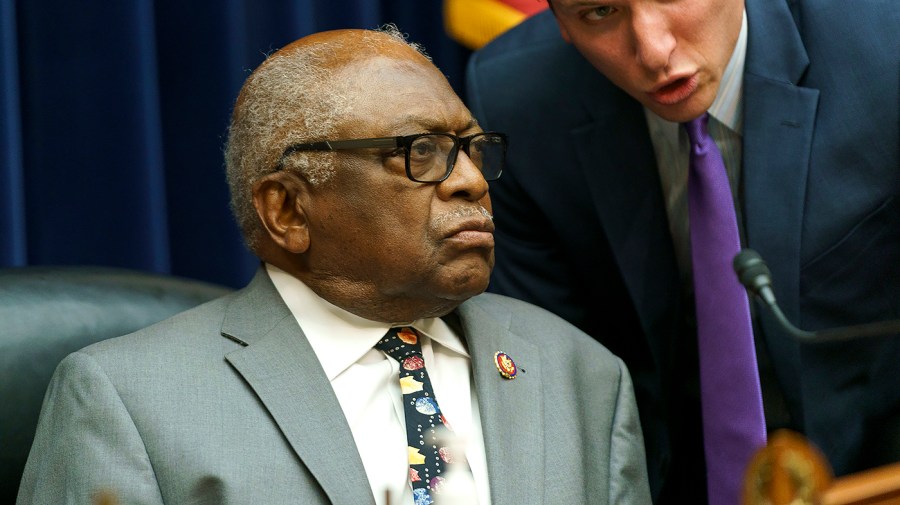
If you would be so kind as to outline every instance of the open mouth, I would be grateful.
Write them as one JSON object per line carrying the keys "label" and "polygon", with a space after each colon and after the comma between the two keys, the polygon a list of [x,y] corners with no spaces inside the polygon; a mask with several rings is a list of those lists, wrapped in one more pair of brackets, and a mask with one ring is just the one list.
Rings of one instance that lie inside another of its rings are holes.
{"label": "open mouth", "polygon": [[651,98],[662,105],[672,105],[680,102],[692,95],[697,88],[699,83],[699,79],[696,73],[688,77],[679,78],[669,83],[650,93]]}

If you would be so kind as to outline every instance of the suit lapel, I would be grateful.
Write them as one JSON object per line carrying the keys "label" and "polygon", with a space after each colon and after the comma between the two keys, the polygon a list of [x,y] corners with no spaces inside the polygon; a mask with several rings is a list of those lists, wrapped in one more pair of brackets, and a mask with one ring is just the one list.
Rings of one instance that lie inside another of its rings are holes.
{"label": "suit lapel", "polygon": [[[604,80],[601,85],[610,89],[583,90],[581,96],[595,121],[572,131],[578,162],[588,183],[596,209],[611,248],[640,318],[645,334],[651,337],[649,342],[657,365],[664,359],[665,347],[675,329],[677,308],[680,304],[680,281],[654,152],[642,106]],[[601,103],[596,102],[601,95],[614,97]]]}
{"label": "suit lapel", "polygon": [[222,330],[222,334],[247,346],[227,354],[225,358],[242,376],[257,395],[296,453],[333,502],[375,503],[366,473],[342,410],[330,384],[315,354],[289,310],[284,304],[265,272],[260,270],[249,286],[238,296],[228,309]]}
{"label": "suit lapel", "polygon": [[[780,305],[788,319],[799,322],[800,304],[800,253],[804,206],[813,134],[819,95],[818,90],[797,86],[809,62],[790,12],[782,2],[747,1],[747,13],[750,35],[747,45],[747,60],[744,78],[744,160],[743,173],[745,214],[748,245],[756,250],[767,260],[772,272],[773,286]],[[781,356],[782,374],[794,376],[785,379],[793,383],[801,382],[795,365],[800,362],[798,345],[792,338],[772,338],[783,333],[776,321],[766,313],[762,320],[773,356]]]}
{"label": "suit lapel", "polygon": [[[497,505],[539,502],[543,496],[544,471],[543,394],[541,385],[542,365],[539,349],[509,331],[509,313],[493,312],[489,315],[474,302],[466,302],[458,311],[471,356],[475,386],[477,393],[484,438],[492,503]],[[499,351],[509,354],[519,368],[518,376],[512,380],[501,377],[494,361],[494,354]]]}
{"label": "suit lapel", "polygon": [[773,273],[774,287],[782,308],[788,318],[796,321],[799,314],[799,272],[802,224],[812,141],[819,94],[817,90],[796,86],[808,66],[808,59],[790,12],[783,2],[747,1],[749,35],[744,84],[744,147],[743,179],[745,195],[745,215],[748,244],[766,258]]}
{"label": "suit lapel", "polygon": [[[808,65],[808,59],[790,12],[783,2],[747,0],[746,4],[749,32],[744,81],[743,190],[744,214],[747,245],[758,251],[767,261],[772,273],[774,290],[784,313],[792,321],[799,322],[799,289],[801,244],[809,162],[818,100],[818,91],[797,86]],[[769,352],[778,362],[780,380],[786,384],[801,384],[802,378],[797,367],[801,361],[796,340],[784,334],[780,325],[767,311],[763,311],[760,318]],[[799,400],[796,396],[797,388],[782,389],[790,405],[796,405]]]}

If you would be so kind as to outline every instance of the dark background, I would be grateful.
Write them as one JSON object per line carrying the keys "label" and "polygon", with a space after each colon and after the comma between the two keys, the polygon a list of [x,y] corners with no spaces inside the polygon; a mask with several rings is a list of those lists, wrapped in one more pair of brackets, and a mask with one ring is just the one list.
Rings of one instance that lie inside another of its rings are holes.
{"label": "dark background", "polygon": [[373,28],[392,21],[414,42],[422,43],[463,99],[463,71],[469,52],[444,34],[441,0],[214,0],[118,0],[102,2],[76,2],[57,0],[0,0],[0,267],[35,265],[93,265],[122,267],[189,277],[237,287],[247,283],[258,263],[245,247],[229,210],[222,152],[230,110],[245,77],[271,52],[309,33],[338,28]]}

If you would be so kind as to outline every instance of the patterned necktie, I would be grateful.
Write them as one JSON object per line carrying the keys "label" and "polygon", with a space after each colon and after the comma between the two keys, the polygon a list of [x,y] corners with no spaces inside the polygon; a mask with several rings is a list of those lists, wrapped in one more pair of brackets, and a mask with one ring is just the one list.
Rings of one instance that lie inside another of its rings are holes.
{"label": "patterned necktie", "polygon": [[451,454],[442,438],[442,429],[450,430],[439,407],[432,386],[426,370],[418,335],[414,329],[409,327],[397,327],[392,329],[374,346],[400,363],[399,375],[407,432],[409,467],[409,480],[412,488],[415,505],[428,505],[433,503],[433,496],[440,493],[447,468],[447,464],[452,463]]}
{"label": "patterned necktie", "polygon": [[691,142],[688,194],[693,277],[696,305],[703,426],[709,498],[710,505],[733,505],[740,502],[745,470],[754,452],[766,444],[765,425],[747,294],[732,270],[732,259],[741,249],[732,194],[722,157],[707,130],[708,113],[684,124]]}

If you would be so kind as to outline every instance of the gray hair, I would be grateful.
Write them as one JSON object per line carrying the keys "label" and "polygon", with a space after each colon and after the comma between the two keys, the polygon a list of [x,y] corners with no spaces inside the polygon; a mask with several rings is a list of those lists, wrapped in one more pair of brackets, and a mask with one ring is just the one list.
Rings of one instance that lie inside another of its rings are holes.
{"label": "gray hair", "polygon": [[[265,233],[254,208],[252,190],[254,184],[262,177],[275,171],[281,160],[283,169],[297,173],[312,185],[323,185],[334,177],[335,169],[335,152],[299,152],[280,160],[283,150],[291,144],[326,139],[333,135],[343,118],[352,111],[353,102],[336,80],[338,71],[332,63],[333,56],[343,43],[332,39],[315,45],[273,54],[249,76],[243,86],[233,111],[225,151],[226,173],[231,195],[231,207],[249,248],[255,250]],[[365,34],[375,48],[385,43],[385,35],[391,37],[386,41],[401,41],[427,57],[419,44],[409,43],[396,26],[389,24]]]}

